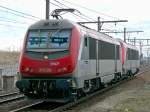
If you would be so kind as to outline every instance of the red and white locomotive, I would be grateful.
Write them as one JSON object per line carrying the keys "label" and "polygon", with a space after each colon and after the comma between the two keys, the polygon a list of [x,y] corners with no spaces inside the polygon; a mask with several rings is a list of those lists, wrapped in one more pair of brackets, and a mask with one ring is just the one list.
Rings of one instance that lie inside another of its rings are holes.
{"label": "red and white locomotive", "polygon": [[21,76],[21,79],[17,81],[16,85],[22,93],[23,92],[26,96],[33,98],[38,98],[49,99],[50,101],[61,102],[65,102],[70,100],[71,98],[80,96],[100,88],[104,85],[120,80],[127,77],[132,76],[138,71],[139,67],[139,52],[135,47],[125,43],[121,40],[115,39],[107,35],[85,27],[71,21],[64,19],[58,20],[42,20],[30,26],[25,36],[24,45],[20,59],[19,68],[19,72]]}

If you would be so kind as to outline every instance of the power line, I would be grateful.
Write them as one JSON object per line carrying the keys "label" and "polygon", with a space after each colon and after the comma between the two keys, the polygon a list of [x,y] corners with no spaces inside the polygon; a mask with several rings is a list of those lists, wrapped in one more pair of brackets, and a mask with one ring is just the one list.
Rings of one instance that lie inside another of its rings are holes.
{"label": "power line", "polygon": [[18,23],[20,24],[24,24],[25,23],[21,23],[20,21],[20,23],[15,21],[5,20],[1,20],[0,18],[0,22],[4,22],[15,23],[19,24]]}
{"label": "power line", "polygon": [[[92,22],[88,20],[89,19],[83,18],[83,17],[78,15],[74,13],[72,13],[74,16],[79,17],[83,19],[89,21],[87,22]],[[64,8],[62,7],[61,6],[54,3],[50,2],[51,4],[56,6],[60,8]],[[60,4],[66,7],[69,7],[63,4]],[[107,25],[111,27],[113,26],[109,25]],[[93,20],[93,19],[92,18],[92,20]],[[95,21],[95,20],[94,19],[94,21]]]}
{"label": "power line", "polygon": [[[67,8],[70,8],[70,7],[60,2],[58,0],[53,0],[59,4],[60,4],[60,5],[57,5],[57,4],[50,2],[51,4],[56,6],[60,8],[67,7]],[[88,16],[82,14],[84,17],[86,17],[86,18],[81,17],[81,16],[77,15],[78,14],[72,13],[72,14],[90,22],[92,22],[88,20],[87,18],[91,19],[92,21],[96,21],[94,19],[90,18]],[[108,26],[112,27],[109,24]],[[63,7],[60,7],[63,6]],[[60,5],[62,5],[60,6]]]}
{"label": "power line", "polygon": [[[58,0],[54,0],[54,1],[57,1],[59,4],[62,4],[63,6],[69,7],[58,1]],[[93,10],[93,9],[89,9],[80,5],[79,7],[81,7],[87,9],[87,10]],[[97,21],[91,18],[90,18],[92,21]],[[111,25],[108,25],[108,26],[113,27]],[[83,16],[87,17],[86,15]],[[101,19],[104,19],[104,18],[101,18]],[[70,2],[71,5],[72,3]],[[64,1],[65,1],[65,0]],[[67,1],[66,1],[67,2]],[[92,11],[93,12],[93,11]],[[99,14],[99,13],[98,13]],[[83,15],[83,14],[82,14]],[[88,17],[89,18],[89,17]]]}
{"label": "power line", "polygon": [[[59,2],[60,1],[54,0],[56,2],[62,5],[63,6],[68,7],[66,8],[71,8],[69,6],[65,5],[64,4]],[[92,21],[95,20],[85,15],[80,12],[80,14],[81,16],[81,14],[87,18],[91,19]],[[71,13],[79,17],[82,17],[78,15],[74,13]],[[84,19],[85,19],[85,18],[84,17]],[[87,19],[86,18],[86,20],[87,20]],[[89,20],[88,19],[88,21],[89,21]]]}
{"label": "power line", "polygon": [[30,14],[24,13],[23,12],[12,9],[5,7],[1,5],[0,6],[1,8],[6,9],[10,11],[16,12],[24,15],[32,17],[37,19],[41,19],[41,18],[34,16]]}
{"label": "power line", "polygon": [[81,8],[85,9],[91,12],[92,12],[105,16],[117,19],[119,19],[119,18],[108,15],[97,11],[93,9],[88,8],[75,3],[64,0],[61,0],[68,3],[72,5],[74,5]]}
{"label": "power line", "polygon": [[63,6],[68,7],[66,8],[71,8],[67,6],[60,2],[56,0],[53,0],[56,2],[62,5]]}
{"label": "power line", "polygon": [[26,27],[23,27],[14,25],[2,24],[0,22],[0,26],[3,26],[11,28],[17,28],[22,29],[26,29]]}
{"label": "power line", "polygon": [[[94,19],[87,16],[81,13],[79,14],[82,14],[85,18],[82,17],[74,13],[71,14],[76,15],[73,17],[77,16],[83,19],[85,19],[90,22],[87,18],[88,18],[93,21],[96,21]],[[62,6],[69,8],[70,8],[70,7],[58,1],[59,0],[53,0],[58,3]],[[59,8],[63,8],[61,7],[60,6],[53,3],[52,4],[59,7]],[[107,25],[111,27],[113,26],[109,25]],[[101,19],[102,19],[102,18],[101,17]]]}
{"label": "power line", "polygon": [[[62,3],[57,0],[53,0],[56,2],[68,8],[70,8],[70,7]],[[85,15],[80,12],[80,14],[81,14],[87,18],[88,18],[93,21],[96,21],[94,19],[89,17]]]}
{"label": "power line", "polygon": [[[72,14],[81,18],[85,20],[89,21],[89,20],[81,16],[74,13],[72,13]],[[50,2],[51,4],[60,8],[64,8],[52,2]]]}
{"label": "power line", "polygon": [[[126,20],[118,20],[116,21],[101,21],[101,23],[111,23],[124,22],[129,22]],[[94,23],[98,23],[98,21],[95,21],[91,22],[79,22],[77,23],[84,24],[89,24]]]}
{"label": "power line", "polygon": [[[116,31],[108,30],[111,32],[102,32],[105,33],[125,33],[122,31]],[[126,33],[137,33],[142,32],[144,31],[126,31]],[[104,30],[105,30],[105,29],[104,28]]]}
{"label": "power line", "polygon": [[[69,8],[71,7],[69,7],[66,5],[65,5],[57,0],[53,0],[60,4]],[[91,19],[93,21],[97,21],[95,20],[94,19],[87,16],[83,14],[81,14],[87,18]],[[109,25],[107,25],[111,27],[113,26]],[[102,18],[100,19],[105,19],[103,18]],[[91,10],[92,10],[92,9],[91,8]]]}
{"label": "power line", "polygon": [[31,23],[17,21],[15,20],[2,17],[0,17],[0,21],[5,22],[15,23],[20,24],[24,24],[29,25]]}
{"label": "power line", "polygon": [[102,27],[103,24],[106,23],[115,23],[115,24],[119,22],[129,22],[126,20],[122,20],[108,21],[100,21],[100,17],[98,17],[98,21],[86,22],[78,22],[76,23],[83,24],[96,24],[94,23],[98,24],[98,31],[100,31]]}
{"label": "power line", "polygon": [[32,20],[37,21],[37,19],[32,18],[24,16],[25,15],[22,15],[11,12],[4,10],[0,9],[1,12],[9,13],[14,15],[17,16],[28,19]]}

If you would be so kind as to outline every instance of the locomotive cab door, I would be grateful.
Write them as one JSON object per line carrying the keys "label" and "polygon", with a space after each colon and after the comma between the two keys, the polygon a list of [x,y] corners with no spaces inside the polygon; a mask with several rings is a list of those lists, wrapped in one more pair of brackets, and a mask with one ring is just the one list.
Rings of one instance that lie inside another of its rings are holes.
{"label": "locomotive cab door", "polygon": [[89,64],[90,66],[89,55],[89,40],[88,36],[84,36],[84,44],[83,49],[84,47],[83,56],[83,64],[84,68],[83,66],[84,70],[82,71],[84,71],[84,75],[88,77],[90,74],[90,68]]}
{"label": "locomotive cab door", "polygon": [[[117,58],[118,50],[119,46],[115,45],[115,63],[114,61],[115,65],[115,73],[117,73]],[[117,49],[117,47],[118,47],[118,48]]]}
{"label": "locomotive cab door", "polygon": [[98,40],[97,40],[94,38],[89,37],[89,53],[90,67],[91,70],[90,71],[93,76],[94,77],[99,75],[99,65],[98,50]]}
{"label": "locomotive cab door", "polygon": [[100,53],[98,52],[100,52],[98,47],[100,46],[98,45],[99,43],[98,39],[96,42],[96,76],[99,76],[100,74],[100,64],[99,60],[100,62],[99,55]]}

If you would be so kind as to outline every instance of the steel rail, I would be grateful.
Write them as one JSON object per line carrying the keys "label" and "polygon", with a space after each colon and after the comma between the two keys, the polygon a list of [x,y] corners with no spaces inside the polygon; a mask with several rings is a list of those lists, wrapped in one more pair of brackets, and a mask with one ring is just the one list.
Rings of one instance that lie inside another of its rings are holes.
{"label": "steel rail", "polygon": [[11,110],[10,112],[17,112],[28,108],[42,103],[45,101],[39,100],[32,100],[34,101],[25,106],[23,106],[19,108]]}
{"label": "steel rail", "polygon": [[19,92],[17,91],[15,92],[3,94],[0,95],[0,98],[3,97],[9,96],[17,94],[19,94]]}
{"label": "steel rail", "polygon": [[20,95],[13,97],[0,100],[0,104],[2,104],[16,100],[18,100],[24,98],[25,98],[25,96],[21,94],[22,95]]}

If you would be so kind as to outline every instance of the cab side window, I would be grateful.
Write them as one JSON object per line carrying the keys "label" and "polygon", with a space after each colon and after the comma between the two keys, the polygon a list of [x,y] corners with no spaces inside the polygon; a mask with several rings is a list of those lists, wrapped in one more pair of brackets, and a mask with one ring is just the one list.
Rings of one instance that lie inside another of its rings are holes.
{"label": "cab side window", "polygon": [[87,42],[88,44],[87,38],[85,35],[84,40],[84,46],[87,47]]}

